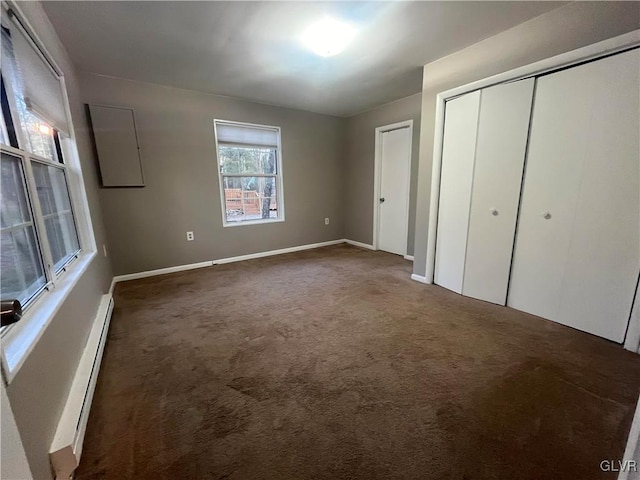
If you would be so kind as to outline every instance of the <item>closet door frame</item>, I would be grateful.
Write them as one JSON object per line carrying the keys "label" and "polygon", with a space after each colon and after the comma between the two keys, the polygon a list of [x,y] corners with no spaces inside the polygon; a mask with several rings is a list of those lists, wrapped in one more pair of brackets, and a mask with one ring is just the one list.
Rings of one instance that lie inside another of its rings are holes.
{"label": "closet door frame", "polygon": [[[412,275],[413,279],[423,283],[432,284],[434,280],[437,228],[440,192],[440,182],[442,161],[445,107],[446,101],[471,92],[499,84],[538,76],[634,48],[640,46],[640,29],[628,33],[521,67],[449,90],[439,93],[436,97],[435,129],[433,157],[429,221],[426,258],[426,272],[424,277]],[[629,350],[638,351],[640,346],[636,335],[627,335],[624,347]]]}

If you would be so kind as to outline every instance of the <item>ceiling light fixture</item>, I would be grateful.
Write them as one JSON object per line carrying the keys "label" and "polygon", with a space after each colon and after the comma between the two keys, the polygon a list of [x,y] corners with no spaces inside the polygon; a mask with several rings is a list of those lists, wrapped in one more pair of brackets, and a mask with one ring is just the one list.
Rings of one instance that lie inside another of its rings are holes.
{"label": "ceiling light fixture", "polygon": [[352,39],[355,36],[356,30],[352,25],[326,16],[325,18],[311,25],[305,32],[302,37],[303,43],[314,52],[320,56],[327,57],[336,55],[343,51],[346,46]]}

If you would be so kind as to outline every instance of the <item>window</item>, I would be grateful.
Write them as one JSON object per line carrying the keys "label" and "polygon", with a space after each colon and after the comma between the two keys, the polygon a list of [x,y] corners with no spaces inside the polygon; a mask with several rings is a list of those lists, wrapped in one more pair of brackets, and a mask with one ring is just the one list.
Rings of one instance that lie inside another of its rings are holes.
{"label": "window", "polygon": [[284,221],[284,208],[282,186],[280,131],[279,127],[274,127],[215,120],[214,125],[216,137],[219,174],[224,226],[280,221]]}
{"label": "window", "polygon": [[75,254],[79,249],[79,243],[72,211],[64,168],[58,165],[49,165],[36,161],[32,161],[32,167],[40,206],[53,262],[56,272],[60,270]]}
{"label": "window", "polygon": [[31,206],[28,199],[24,173],[21,158],[2,152],[1,159],[1,243],[0,247],[1,259],[1,290],[3,299],[18,299],[22,304],[26,304],[34,296],[46,286],[46,281],[42,256],[37,239]]}
{"label": "window", "polygon": [[1,76],[2,84],[2,105],[0,127],[1,172],[0,209],[0,295],[3,300],[16,299],[27,309],[38,296],[55,285],[57,280],[80,252],[80,244],[69,186],[69,168],[65,163],[62,145],[69,139],[66,102],[60,77],[12,12],[3,11],[1,32],[2,62]]}

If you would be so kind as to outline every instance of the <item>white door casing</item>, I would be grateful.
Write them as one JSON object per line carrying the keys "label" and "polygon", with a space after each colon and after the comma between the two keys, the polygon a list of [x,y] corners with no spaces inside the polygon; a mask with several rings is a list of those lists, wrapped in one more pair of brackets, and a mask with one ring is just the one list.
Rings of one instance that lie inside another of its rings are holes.
{"label": "white door casing", "polygon": [[376,129],[376,163],[374,207],[374,248],[403,256],[407,254],[408,218],[411,165],[412,133],[413,122],[411,120]]}

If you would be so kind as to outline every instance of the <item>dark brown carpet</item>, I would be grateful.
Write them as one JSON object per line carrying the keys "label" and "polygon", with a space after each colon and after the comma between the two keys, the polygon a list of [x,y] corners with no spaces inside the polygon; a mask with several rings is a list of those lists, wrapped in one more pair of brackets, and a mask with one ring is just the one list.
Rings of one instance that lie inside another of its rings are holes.
{"label": "dark brown carpet", "polygon": [[609,342],[530,315],[459,296],[444,289],[410,281],[411,265],[397,256],[341,245],[118,284],[114,316],[91,413],[78,479],[566,479],[616,478],[599,470],[601,459],[621,459],[640,387],[640,358]]}

